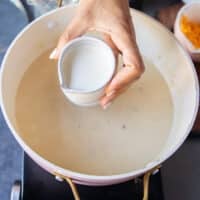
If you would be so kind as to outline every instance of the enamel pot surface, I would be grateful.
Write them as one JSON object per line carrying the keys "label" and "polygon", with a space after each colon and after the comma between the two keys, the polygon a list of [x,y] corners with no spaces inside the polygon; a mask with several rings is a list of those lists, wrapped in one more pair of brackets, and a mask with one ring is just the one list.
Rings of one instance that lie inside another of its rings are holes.
{"label": "enamel pot surface", "polygon": [[153,19],[140,12],[131,9],[131,14],[133,19],[139,48],[144,56],[152,60],[155,66],[157,66],[167,83],[171,93],[174,108],[172,128],[165,146],[157,158],[146,166],[140,169],[126,173],[108,176],[101,176],[89,175],[65,169],[49,161],[33,150],[23,139],[17,131],[15,112],[15,97],[19,83],[28,67],[37,57],[50,48],[55,47],[59,37],[75,13],[76,7],[71,6],[67,6],[52,11],[35,20],[19,33],[15,40],[13,41],[4,58],[1,69],[1,76],[0,80],[1,88],[0,92],[2,112],[11,131],[15,138],[27,154],[37,163],[46,170],[52,174],[57,174],[62,176],[71,178],[75,183],[79,183],[87,185],[108,185],[127,181],[147,172],[162,163],[173,154],[181,145],[189,134],[195,119],[198,107],[199,99],[199,88],[196,73],[192,61],[188,55],[174,38],[173,34],[168,31],[160,24]]}

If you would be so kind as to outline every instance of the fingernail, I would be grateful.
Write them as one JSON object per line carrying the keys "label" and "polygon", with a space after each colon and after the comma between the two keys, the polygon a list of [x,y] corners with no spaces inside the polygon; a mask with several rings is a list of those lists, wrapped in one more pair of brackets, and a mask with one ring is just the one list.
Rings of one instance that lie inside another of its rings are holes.
{"label": "fingernail", "polygon": [[55,57],[57,53],[57,48],[55,48],[52,52],[49,57],[49,59],[55,59]]}
{"label": "fingernail", "polygon": [[105,110],[113,103],[111,102],[108,103],[103,106],[103,109]]}
{"label": "fingernail", "polygon": [[114,90],[109,92],[105,95],[108,97],[112,96],[116,91]]}

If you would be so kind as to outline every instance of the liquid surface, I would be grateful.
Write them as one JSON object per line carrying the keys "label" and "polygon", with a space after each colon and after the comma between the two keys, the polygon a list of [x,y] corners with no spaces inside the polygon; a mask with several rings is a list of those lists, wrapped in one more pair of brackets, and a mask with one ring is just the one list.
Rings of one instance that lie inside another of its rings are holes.
{"label": "liquid surface", "polygon": [[84,42],[77,47],[76,46],[68,51],[65,57],[64,57],[62,74],[64,86],[67,88],[79,90],[84,91],[92,91],[101,88],[111,79],[113,73],[114,61],[112,58],[111,52],[105,49],[98,45],[92,44],[94,45],[88,44]]}
{"label": "liquid surface", "polygon": [[146,61],[146,70],[142,78],[138,81],[124,94],[115,101],[108,110],[104,111],[99,107],[85,108],[75,106],[67,101],[59,86],[57,75],[57,66],[56,62],[48,59],[50,51],[42,55],[32,63],[24,75],[19,86],[16,98],[16,115],[18,130],[25,142],[34,150],[46,159],[64,168],[78,172],[89,174],[102,175],[109,175],[123,173],[142,168],[159,154],[165,143],[169,134],[172,122],[173,112],[173,108],[170,94],[167,86],[164,80],[156,68]]}

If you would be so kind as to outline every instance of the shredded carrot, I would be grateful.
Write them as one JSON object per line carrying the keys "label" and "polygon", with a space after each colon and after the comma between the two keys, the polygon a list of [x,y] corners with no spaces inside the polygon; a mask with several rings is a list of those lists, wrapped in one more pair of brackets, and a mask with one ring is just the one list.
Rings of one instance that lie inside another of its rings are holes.
{"label": "shredded carrot", "polygon": [[186,16],[182,16],[180,23],[181,30],[185,35],[191,42],[195,48],[200,48],[200,23],[194,22],[193,22]]}

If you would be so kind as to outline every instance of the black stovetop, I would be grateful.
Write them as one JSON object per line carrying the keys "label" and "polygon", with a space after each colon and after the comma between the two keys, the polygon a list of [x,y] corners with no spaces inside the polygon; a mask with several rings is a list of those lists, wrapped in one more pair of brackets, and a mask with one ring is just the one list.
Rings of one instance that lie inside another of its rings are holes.
{"label": "black stovetop", "polygon": [[[24,153],[24,158],[23,181],[22,180],[23,189],[22,199],[25,200],[73,200],[73,198],[71,190],[66,182],[60,182],[56,180],[54,176],[45,171],[34,162]],[[99,187],[100,186],[96,187],[77,185],[81,200],[132,200],[142,200],[143,190],[142,177],[141,177],[134,180],[119,184],[115,185]],[[150,183],[150,200],[163,200],[161,177],[160,172],[152,176]]]}
{"label": "black stovetop", "polygon": [[[199,188],[200,182],[199,178],[200,176],[200,135],[190,135],[190,136],[180,149],[168,160],[164,163],[160,171],[154,175],[151,176],[150,183],[150,189],[149,200],[196,200],[200,199],[200,192]],[[73,198],[71,190],[66,182],[60,182],[56,180],[54,176],[45,171],[34,162],[24,153],[23,166],[23,171],[21,181],[21,196],[20,200],[73,200]],[[123,183],[115,185],[99,187],[83,186],[77,185],[81,200],[142,200],[143,192],[143,188],[142,177]]]}

